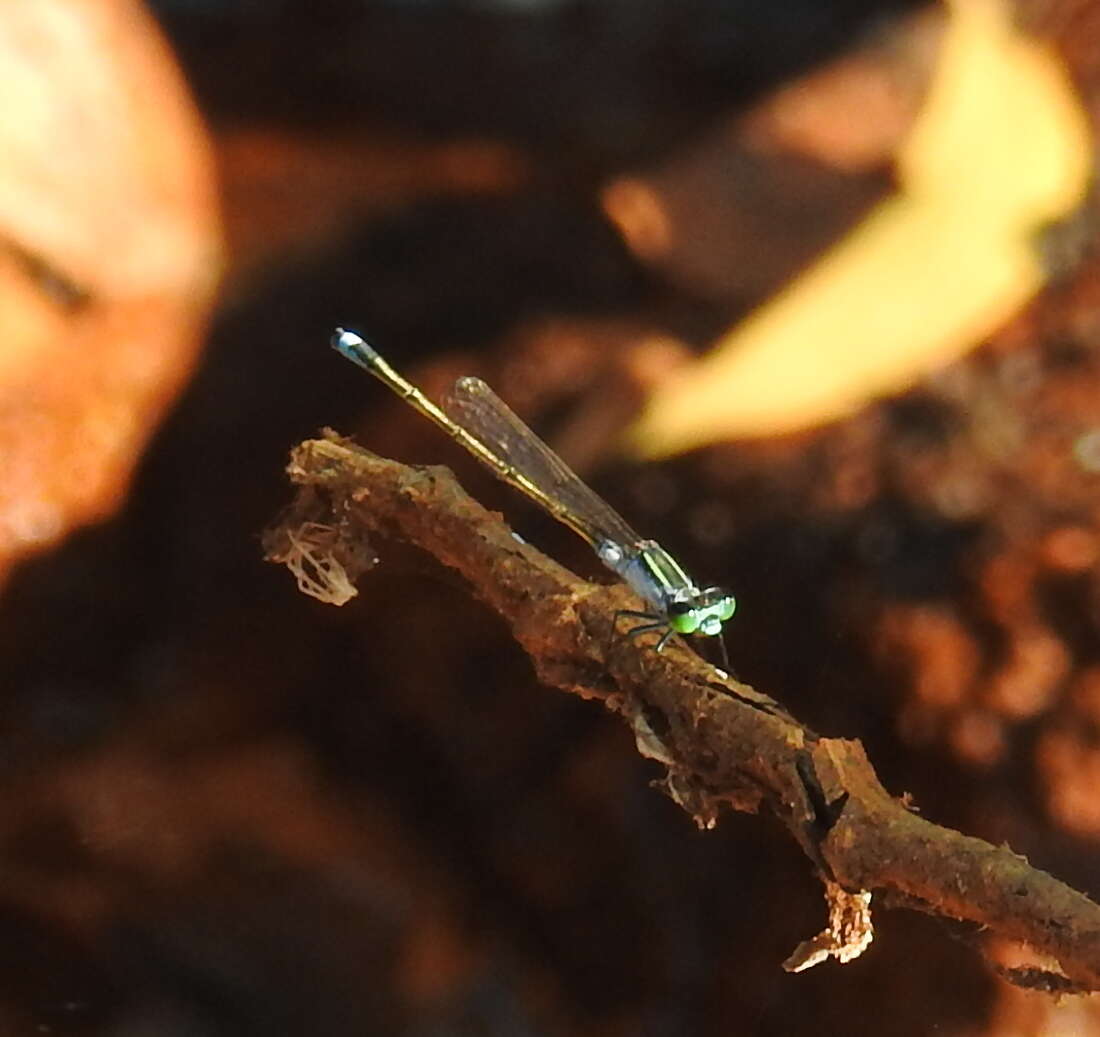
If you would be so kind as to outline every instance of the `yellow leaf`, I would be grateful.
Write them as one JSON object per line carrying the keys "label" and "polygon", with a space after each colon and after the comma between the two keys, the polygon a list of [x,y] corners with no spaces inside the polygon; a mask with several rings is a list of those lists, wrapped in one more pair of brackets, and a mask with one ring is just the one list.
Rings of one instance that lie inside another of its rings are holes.
{"label": "yellow leaf", "polygon": [[1091,144],[1087,119],[1057,58],[1038,42],[1019,33],[1003,0],[952,0],[948,28],[930,94],[898,157],[900,191],[881,204],[848,236],[793,283],[722,338],[711,355],[690,366],[657,392],[629,437],[633,449],[646,457],[664,456],[726,438],[788,432],[844,416],[878,396],[898,390],[978,344],[1022,307],[1042,285],[1044,274],[1033,247],[1033,234],[1042,224],[1065,215],[1081,203],[1091,171]]}

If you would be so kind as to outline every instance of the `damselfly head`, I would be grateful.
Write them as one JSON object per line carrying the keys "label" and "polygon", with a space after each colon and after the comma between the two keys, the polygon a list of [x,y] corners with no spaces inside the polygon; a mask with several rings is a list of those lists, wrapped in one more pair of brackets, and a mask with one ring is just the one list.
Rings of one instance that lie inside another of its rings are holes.
{"label": "damselfly head", "polygon": [[671,603],[668,612],[669,624],[677,633],[707,636],[717,636],[721,633],[723,624],[732,617],[736,609],[736,598],[723,588],[711,587],[701,591],[695,596],[687,600]]}

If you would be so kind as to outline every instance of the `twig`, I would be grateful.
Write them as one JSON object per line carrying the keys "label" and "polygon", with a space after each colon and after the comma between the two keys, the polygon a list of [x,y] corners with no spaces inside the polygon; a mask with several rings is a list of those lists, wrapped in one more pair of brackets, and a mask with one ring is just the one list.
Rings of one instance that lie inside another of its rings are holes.
{"label": "twig", "polygon": [[[294,450],[288,472],[302,490],[296,507],[267,538],[273,555],[305,524],[319,521],[363,545],[374,530],[399,535],[463,574],[477,594],[507,621],[544,682],[586,698],[598,698],[632,724],[639,750],[667,766],[666,789],[704,827],[712,826],[722,805],[753,812],[766,803],[792,834],[827,883],[833,924],[827,932],[803,945],[788,962],[790,968],[805,967],[829,954],[847,961],[871,940],[866,890],[946,919],[961,920],[1027,945],[1058,963],[1064,975],[1036,970],[1000,970],[1031,988],[1100,990],[1100,906],[1008,850],[928,822],[882,788],[858,741],[821,737],[798,722],[771,698],[721,673],[679,643],[659,655],[612,633],[616,610],[638,606],[625,587],[588,584],[512,535],[505,523],[467,496],[445,467],[413,468],[376,456],[329,432],[325,439],[307,441]],[[346,548],[342,557],[369,557],[369,551]]]}

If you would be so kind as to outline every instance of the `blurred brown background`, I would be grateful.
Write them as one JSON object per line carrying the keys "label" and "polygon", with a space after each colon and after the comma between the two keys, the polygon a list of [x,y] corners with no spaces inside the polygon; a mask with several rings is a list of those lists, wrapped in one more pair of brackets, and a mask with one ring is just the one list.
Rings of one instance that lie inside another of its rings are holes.
{"label": "blurred brown background", "polygon": [[[0,6],[0,90],[8,97],[0,158],[0,551],[6,573],[0,630],[0,1032],[175,1037],[384,1034],[435,1037],[798,1035],[1013,1037],[1100,1033],[1092,1000],[1052,1001],[1005,987],[959,935],[920,915],[879,911],[876,941],[859,961],[787,976],[779,963],[825,921],[812,867],[770,818],[730,815],[706,833],[649,784],[661,775],[613,716],[537,684],[522,653],[455,577],[400,543],[375,543],[381,562],[341,610],[302,597],[285,570],[263,563],[259,535],[291,496],[281,471],[291,444],[328,424],[401,461],[446,464],[526,537],[583,574],[604,578],[585,545],[482,472],[441,434],[326,348],[333,325],[356,327],[433,395],[467,372],[486,378],[639,528],[741,602],[727,639],[735,671],[823,733],[862,739],[890,791],[911,793],[925,816],[1012,848],[1095,898],[1100,892],[1100,386],[1100,282],[1089,210],[1047,238],[1048,288],[979,350],[846,420],[779,438],[716,444],[661,464],[625,459],[618,438],[651,389],[792,277],[894,188],[889,157],[914,119],[934,64],[943,12],[901,3],[689,0],[158,0],[45,0]],[[1093,0],[1020,0],[1019,25],[1056,46],[1091,118],[1100,86],[1100,5]]]}

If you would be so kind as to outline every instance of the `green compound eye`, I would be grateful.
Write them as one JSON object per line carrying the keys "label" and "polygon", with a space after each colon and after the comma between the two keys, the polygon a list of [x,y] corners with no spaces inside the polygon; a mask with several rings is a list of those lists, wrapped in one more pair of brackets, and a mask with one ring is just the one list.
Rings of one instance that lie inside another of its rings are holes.
{"label": "green compound eye", "polygon": [[727,595],[717,603],[717,614],[723,622],[727,621],[731,619],[736,610],[736,598],[731,595]]}
{"label": "green compound eye", "polygon": [[669,616],[669,624],[676,633],[683,634],[692,634],[698,629],[700,622],[700,613],[695,609],[680,613],[673,612]]}

